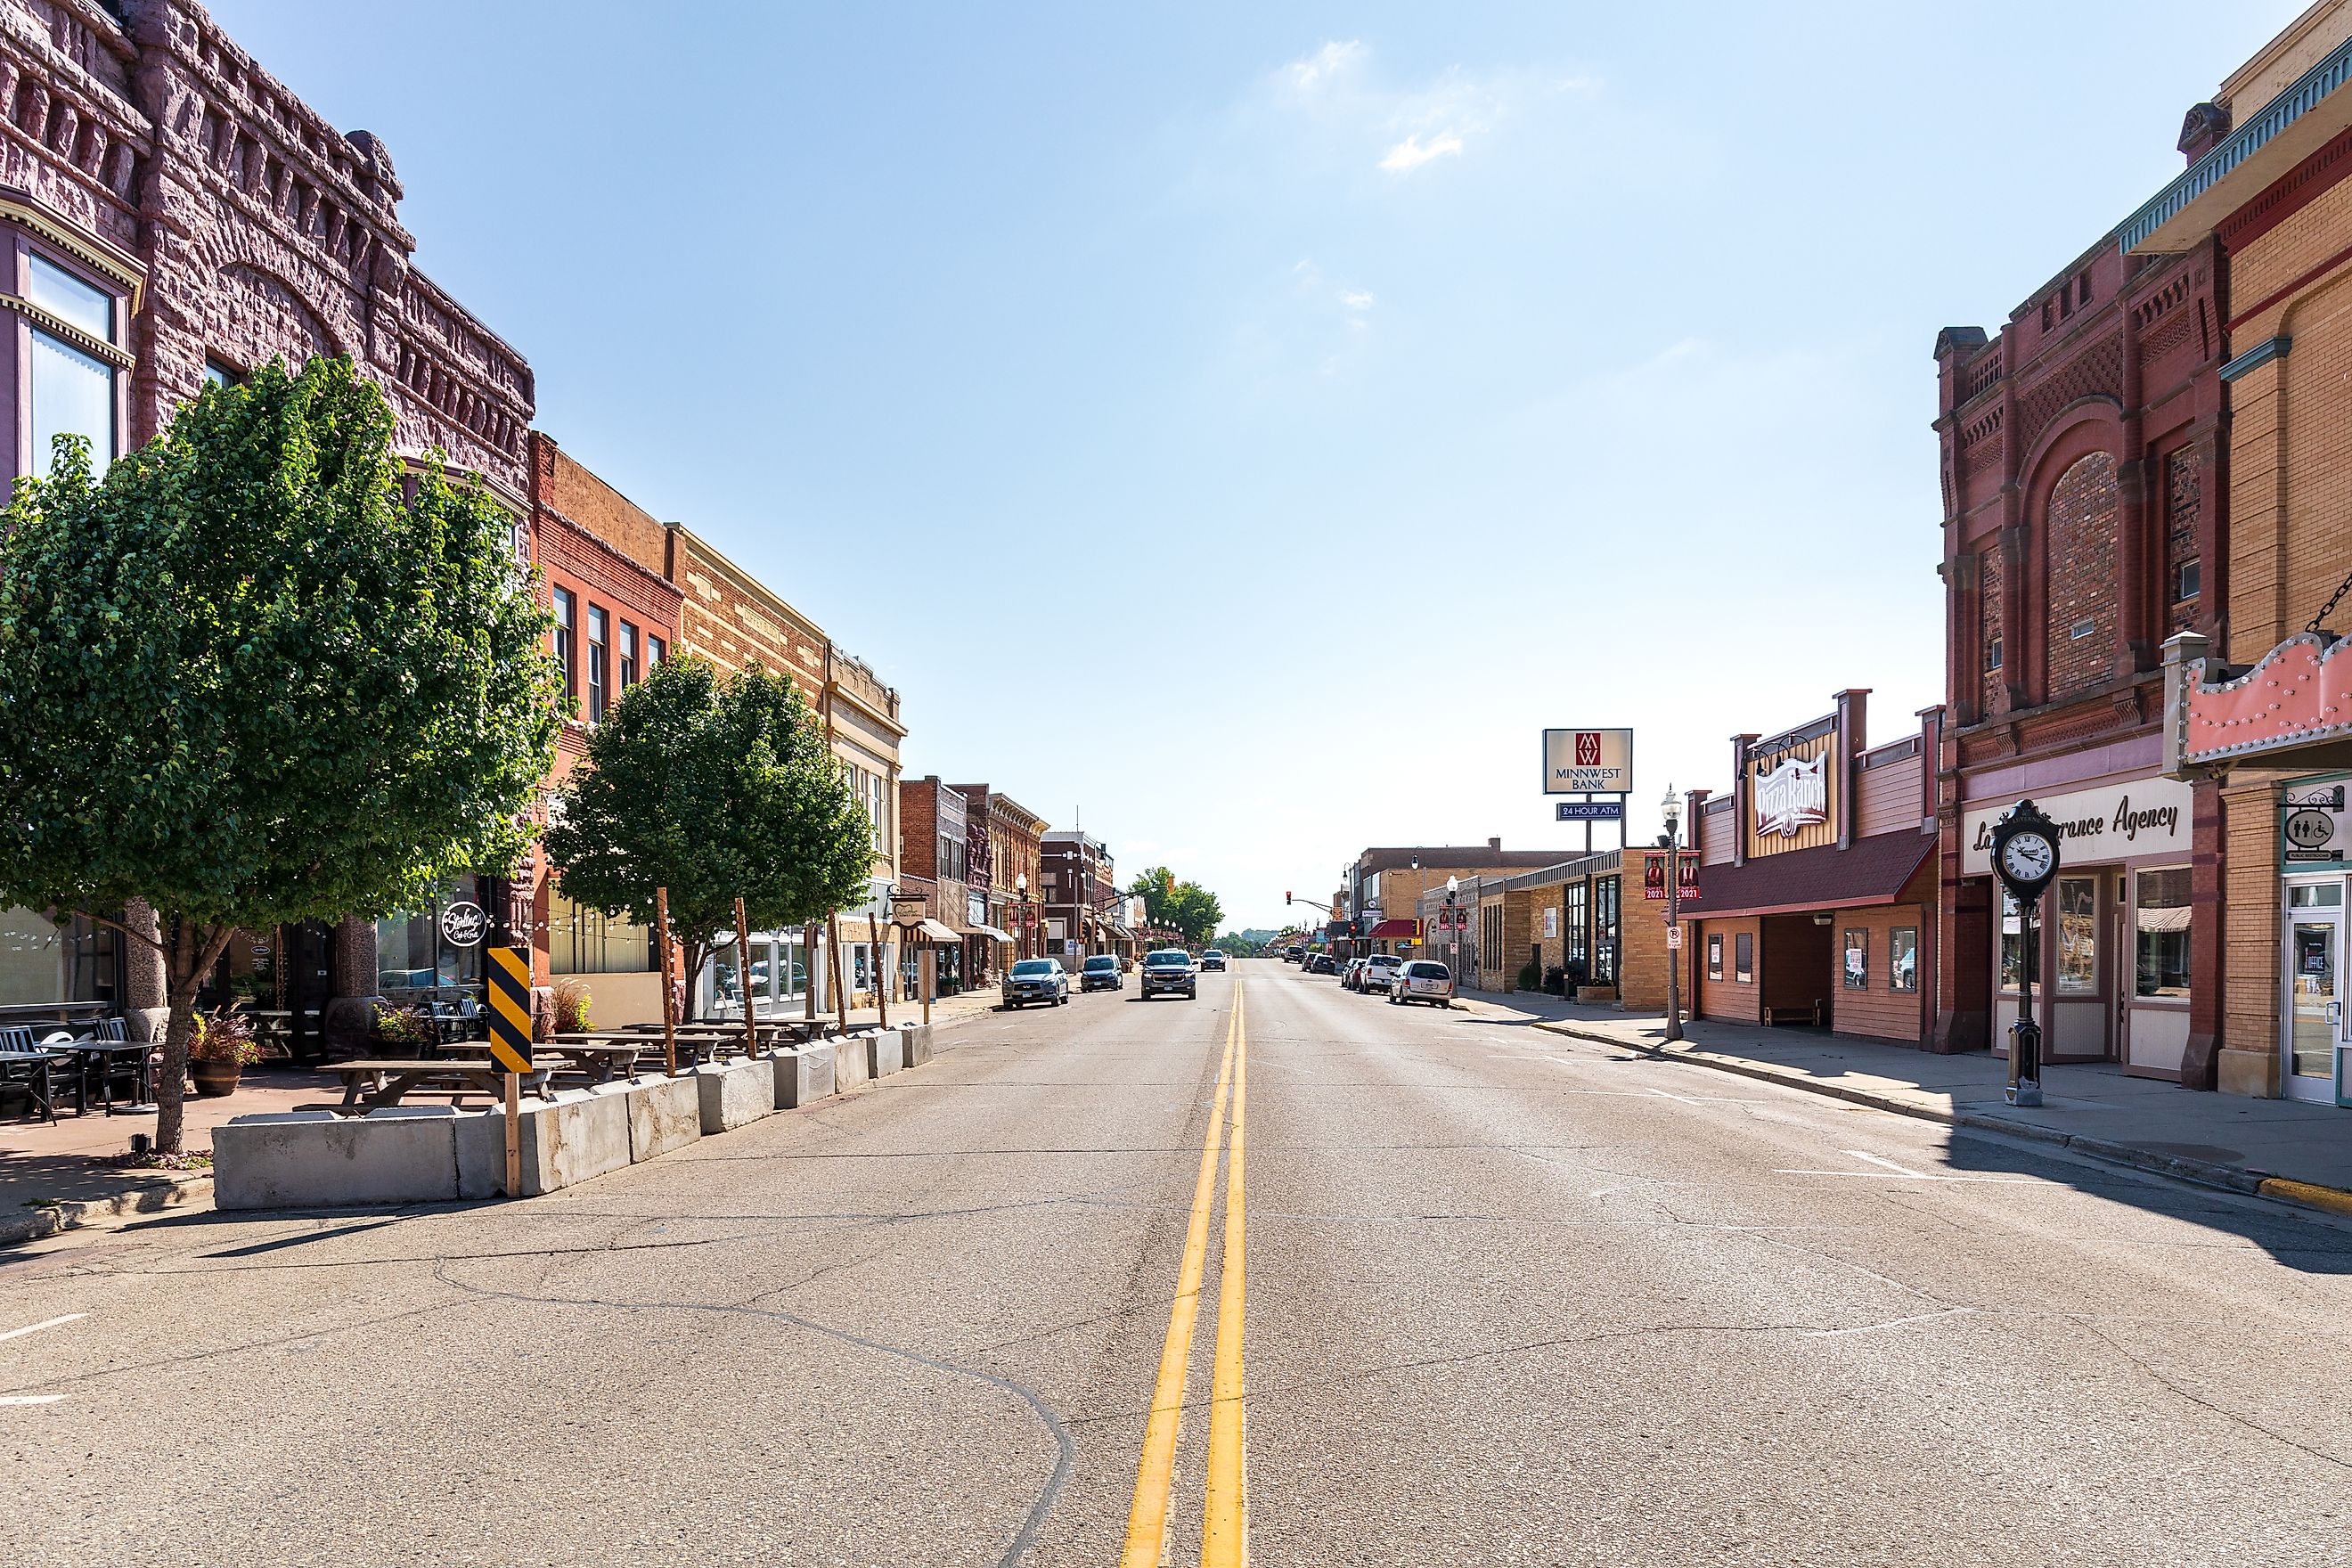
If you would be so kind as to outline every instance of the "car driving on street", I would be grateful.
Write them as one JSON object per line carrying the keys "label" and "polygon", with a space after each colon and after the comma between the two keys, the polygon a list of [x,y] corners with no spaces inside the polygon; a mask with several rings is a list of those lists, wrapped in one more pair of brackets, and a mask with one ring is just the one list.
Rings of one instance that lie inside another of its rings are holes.
{"label": "car driving on street", "polygon": [[1081,992],[1099,990],[1123,990],[1124,977],[1118,956],[1110,954],[1090,955],[1085,960],[1080,973],[1079,984]]}
{"label": "car driving on street", "polygon": [[1180,994],[1189,1000],[1197,998],[1197,973],[1190,954],[1181,950],[1171,949],[1152,952],[1145,957],[1142,966],[1141,996],[1147,1000],[1164,993]]}
{"label": "car driving on street", "polygon": [[1007,1008],[1020,1008],[1034,1003],[1066,1005],[1068,1000],[1068,976],[1056,959],[1030,959],[1017,962],[1005,976],[1001,988],[1002,1004]]}
{"label": "car driving on street", "polygon": [[1451,1007],[1454,988],[1451,972],[1445,964],[1433,961],[1411,961],[1402,964],[1391,984],[1389,999],[1391,1004],[1425,1003],[1441,1007]]}
{"label": "car driving on street", "polygon": [[1227,968],[1227,956],[1223,951],[1213,948],[1205,951],[1202,955],[1199,966],[1202,971],[1214,970],[1222,972]]}

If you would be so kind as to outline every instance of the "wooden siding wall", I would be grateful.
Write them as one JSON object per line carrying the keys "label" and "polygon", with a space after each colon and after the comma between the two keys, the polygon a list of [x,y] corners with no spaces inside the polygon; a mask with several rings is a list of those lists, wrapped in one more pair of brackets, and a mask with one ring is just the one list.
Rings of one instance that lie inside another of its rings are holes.
{"label": "wooden siding wall", "polygon": [[1700,817],[1697,846],[1702,866],[1729,863],[1734,858],[1738,825],[1736,801],[1727,798],[1719,805],[1711,801]]}
{"label": "wooden siding wall", "polygon": [[1924,796],[1924,758],[1915,756],[1861,771],[1855,794],[1856,837],[1865,837],[1895,831],[1917,832],[1928,812]]}
{"label": "wooden siding wall", "polygon": [[[1693,989],[1697,1016],[1753,1023],[1760,1019],[1761,987],[1756,983],[1738,983],[1738,938],[1744,932],[1756,946],[1760,946],[1760,921],[1751,918],[1696,922],[1694,963],[1696,977]],[[1706,957],[1708,941],[1719,934],[1723,940],[1723,979],[1710,979]]]}
{"label": "wooden siding wall", "polygon": [[[1922,993],[1895,993],[1889,987],[1893,928],[1909,927],[1921,937],[1920,985],[1927,984],[1923,911],[1916,904],[1837,910],[1832,929],[1831,979],[1833,998],[1835,1033],[1876,1038],[1916,1042],[1922,1036]],[[1866,990],[1843,989],[1843,972],[1846,931],[1858,930],[1866,933],[1869,984]]]}

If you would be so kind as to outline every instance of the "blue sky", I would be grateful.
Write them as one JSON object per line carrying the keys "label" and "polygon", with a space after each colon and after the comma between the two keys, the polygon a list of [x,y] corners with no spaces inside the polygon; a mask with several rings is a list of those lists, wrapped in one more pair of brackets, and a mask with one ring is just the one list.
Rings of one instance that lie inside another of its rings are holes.
{"label": "blue sky", "polygon": [[708,533],[874,663],[905,695],[908,773],[991,781],[1063,826],[1078,811],[1129,870],[1163,859],[1218,891],[1234,923],[1278,924],[1285,889],[1324,897],[1366,843],[1571,844],[1538,791],[1544,725],[1634,724],[1640,837],[1666,787],[1726,784],[1728,734],[1801,722],[1843,686],[1872,687],[1875,737],[1894,739],[1942,688],[1932,341],[1947,323],[1988,328],[2178,172],[2180,116],[2301,8],[2301,0],[1769,5],[1688,4],[676,6],[525,0],[215,0],[230,33],[334,123],[382,136],[404,180],[421,265],[532,361],[542,428],[643,506]]}

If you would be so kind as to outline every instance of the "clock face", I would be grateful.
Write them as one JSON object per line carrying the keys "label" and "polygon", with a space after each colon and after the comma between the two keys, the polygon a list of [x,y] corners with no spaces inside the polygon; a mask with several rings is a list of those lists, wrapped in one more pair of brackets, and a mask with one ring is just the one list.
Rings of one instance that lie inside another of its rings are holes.
{"label": "clock face", "polygon": [[2047,879],[2054,867],[2055,854],[2052,842],[2040,832],[2019,832],[2006,840],[2000,853],[2001,868],[2013,882],[2031,883]]}

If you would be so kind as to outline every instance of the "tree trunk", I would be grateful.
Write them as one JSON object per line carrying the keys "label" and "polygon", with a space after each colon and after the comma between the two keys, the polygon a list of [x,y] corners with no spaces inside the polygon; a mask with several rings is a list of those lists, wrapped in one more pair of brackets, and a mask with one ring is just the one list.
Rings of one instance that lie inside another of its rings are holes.
{"label": "tree trunk", "polygon": [[204,979],[218,961],[234,934],[235,927],[215,928],[202,933],[188,921],[173,920],[166,957],[168,1018],[154,1087],[158,1115],[155,1149],[158,1153],[177,1154],[184,1152],[184,1089],[195,1005]]}
{"label": "tree trunk", "polygon": [[682,963],[678,982],[680,996],[678,1015],[681,1021],[689,1021],[688,1013],[697,991],[699,974],[710,950],[709,942],[681,940]]}

